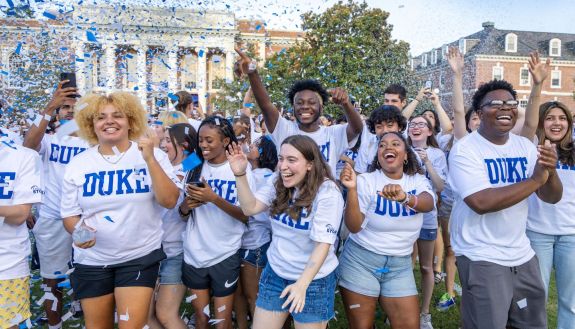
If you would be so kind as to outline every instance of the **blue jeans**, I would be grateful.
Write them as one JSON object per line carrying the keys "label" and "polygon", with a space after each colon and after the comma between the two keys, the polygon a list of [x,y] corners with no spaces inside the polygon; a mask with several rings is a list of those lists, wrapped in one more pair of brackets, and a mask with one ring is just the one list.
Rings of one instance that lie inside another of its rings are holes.
{"label": "blue jeans", "polygon": [[534,232],[528,230],[526,233],[539,260],[539,264],[542,278],[545,286],[546,295],[548,295],[550,277],[552,268],[555,269],[556,282],[558,295],[558,328],[571,328],[575,322],[575,281],[572,274],[575,273],[575,235],[548,235]]}

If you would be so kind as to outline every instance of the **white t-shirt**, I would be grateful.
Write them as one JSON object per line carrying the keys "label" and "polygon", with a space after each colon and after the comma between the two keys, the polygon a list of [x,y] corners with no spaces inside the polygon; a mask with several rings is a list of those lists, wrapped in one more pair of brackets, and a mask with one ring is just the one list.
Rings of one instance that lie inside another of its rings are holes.
{"label": "white t-shirt", "polygon": [[[341,172],[345,166],[347,162],[342,160],[338,160],[336,167],[336,177],[333,178],[339,179]],[[357,159],[358,153],[357,151],[353,151],[352,149],[349,149],[344,152],[344,155],[351,159],[353,162],[354,160],[354,166],[355,164]]]}
{"label": "white t-shirt", "polygon": [[505,266],[517,266],[523,264],[532,258],[534,254],[525,232],[526,227],[528,207],[526,199],[506,209],[481,215],[472,210],[463,200],[474,193],[487,189],[507,186],[528,179],[532,174],[537,158],[537,149],[528,139],[509,133],[509,140],[503,145],[497,145],[488,141],[477,132],[473,132],[462,139],[451,149],[449,160],[449,182],[454,193],[454,203],[450,219],[451,244],[456,256],[464,255],[473,261],[486,261]]}
{"label": "white t-shirt", "polygon": [[534,193],[529,198],[529,208],[527,225],[527,229],[535,232],[550,235],[575,235],[575,166],[570,166],[558,163],[557,168],[557,173],[563,185],[563,193],[562,198],[557,204],[550,204],[543,201]]}
{"label": "white t-shirt", "polygon": [[[98,146],[92,147],[72,159],[65,171],[62,190],[61,211],[61,218],[79,215],[86,225],[96,229],[96,245],[88,249],[74,248],[74,261],[81,264],[102,266],[118,264],[142,257],[161,247],[162,237],[162,207],[156,202],[149,170],[136,144],[133,141],[128,149],[115,164],[108,162],[98,151]],[[172,166],[166,154],[156,148],[153,155],[170,179],[177,182]]]}
{"label": "white t-shirt", "polygon": [[317,131],[310,133],[304,132],[299,129],[297,122],[293,122],[282,117],[280,117],[271,136],[276,145],[278,154],[280,153],[281,145],[286,138],[293,135],[304,135],[313,139],[318,145],[322,154],[332,171],[332,175],[336,175],[336,165],[339,158],[348,148],[353,147],[353,145],[357,139],[348,142],[347,135],[347,124],[343,125],[334,125],[327,127],[321,125]]}
{"label": "white t-shirt", "polygon": [[366,125],[364,125],[361,135],[361,144],[357,156],[357,160],[355,164],[355,170],[359,173],[366,173],[369,167],[377,154],[378,142],[379,140],[376,135],[371,133]]}
{"label": "white t-shirt", "polygon": [[373,172],[359,175],[357,182],[357,191],[360,211],[365,217],[359,232],[350,234],[350,238],[365,248],[377,254],[396,256],[402,256],[411,254],[414,243],[419,236],[423,221],[423,214],[407,208],[398,202],[386,199],[378,194],[386,184],[399,184],[405,192],[416,195],[426,191],[435,199],[429,180],[420,174],[411,176],[404,174],[401,179],[395,180],[388,177],[379,169]]}
{"label": "white t-shirt", "polygon": [[42,140],[39,153],[43,161],[45,173],[45,194],[43,204],[40,209],[40,218],[44,219],[60,219],[60,205],[62,190],[62,182],[67,164],[77,155],[89,148],[89,144],[81,138],[72,136],[67,136],[60,138],[55,134],[51,135],[45,134]]}
{"label": "white t-shirt", "polygon": [[[42,165],[39,155],[34,151],[12,143],[10,147],[0,143],[0,206],[6,206],[24,204],[31,204],[41,202],[43,192],[41,188]],[[26,223],[16,226],[4,222],[4,218],[0,216],[0,280],[8,280],[29,276],[28,257],[30,253],[29,235]]]}
{"label": "white t-shirt", "polygon": [[20,134],[9,129],[4,127],[0,127],[0,130],[2,134],[6,135],[6,141],[9,142],[11,141],[18,145],[22,145],[23,141],[23,140]]}
{"label": "white t-shirt", "polygon": [[[186,228],[186,223],[179,214],[178,210],[178,206],[171,209],[162,208],[162,228],[163,232],[162,243],[163,250],[168,258],[176,256],[183,252],[183,238],[182,236]],[[173,167],[173,170],[176,177],[181,176],[184,180],[185,174],[182,170],[182,163]],[[179,181],[177,185],[180,189],[180,193],[177,204],[178,205],[184,200],[184,190],[183,182]]]}
{"label": "white t-shirt", "polygon": [[[269,219],[269,214],[268,210],[253,216],[250,216],[247,228],[242,238],[241,249],[257,249],[271,240],[271,223]],[[256,188],[257,187],[267,184],[267,180],[273,180],[274,176],[272,171],[266,168],[257,168],[252,171]]]}
{"label": "white t-shirt", "polygon": [[[440,149],[432,147],[428,147],[426,150],[428,158],[431,162],[434,169],[439,177],[445,182],[447,179],[447,161],[444,152]],[[427,229],[438,229],[437,212],[437,208],[434,202],[434,207],[432,211],[423,214],[423,224],[422,228]],[[422,167],[425,172],[425,177],[430,180],[431,185],[433,189],[434,196],[436,195],[436,191],[431,182],[430,177],[424,164],[421,163]]]}
{"label": "white t-shirt", "polygon": [[189,118],[188,121],[191,126],[195,129],[196,133],[199,133],[199,128],[201,124],[202,121],[201,120],[197,120],[192,118]]}
{"label": "white t-shirt", "polygon": [[[297,280],[303,272],[315,247],[316,242],[331,244],[327,257],[313,280],[322,278],[333,272],[337,266],[338,262],[333,245],[336,240],[342,217],[344,202],[340,191],[335,183],[327,179],[320,187],[312,204],[310,214],[304,209],[299,220],[290,218],[286,213],[271,217],[272,235],[272,241],[267,253],[269,264],[277,275],[284,279],[291,280]],[[254,197],[269,206],[276,197],[276,191],[273,185],[274,180],[270,180],[268,184],[257,190]]]}
{"label": "white t-shirt", "polygon": [[[184,237],[184,259],[186,263],[196,268],[204,268],[212,266],[230,257],[240,249],[242,237],[246,228],[245,224],[229,215],[212,203],[208,203],[194,210],[194,218],[189,218]],[[201,174],[215,193],[233,205],[239,206],[239,201],[237,197],[237,190],[235,177],[227,161],[221,164],[214,165],[204,161]],[[254,186],[250,165],[245,173],[250,187]]]}

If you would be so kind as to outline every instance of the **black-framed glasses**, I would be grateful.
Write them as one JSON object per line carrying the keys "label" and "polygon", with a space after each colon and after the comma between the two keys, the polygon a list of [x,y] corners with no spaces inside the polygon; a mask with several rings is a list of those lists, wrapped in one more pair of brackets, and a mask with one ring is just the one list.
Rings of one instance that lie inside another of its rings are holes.
{"label": "black-framed glasses", "polygon": [[428,127],[428,124],[425,122],[410,122],[408,125],[409,128],[423,128]]}
{"label": "black-framed glasses", "polygon": [[514,109],[518,107],[519,102],[516,100],[510,100],[506,101],[500,100],[492,100],[481,105],[481,108],[487,106],[498,109],[500,109],[504,107],[510,109]]}

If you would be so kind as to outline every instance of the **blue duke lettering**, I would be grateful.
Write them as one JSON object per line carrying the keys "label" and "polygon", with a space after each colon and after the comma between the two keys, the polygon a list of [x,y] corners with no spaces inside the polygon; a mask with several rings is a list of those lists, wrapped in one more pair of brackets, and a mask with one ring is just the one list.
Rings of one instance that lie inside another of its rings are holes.
{"label": "blue duke lettering", "polygon": [[49,161],[65,164],[68,164],[73,157],[82,152],[86,150],[86,148],[78,147],[71,147],[63,145],[59,145],[52,143],[50,147],[51,147]]}
{"label": "blue duke lettering", "polygon": [[323,145],[319,145],[321,153],[324,157],[327,163],[328,161],[329,163],[329,156],[330,146],[330,142],[328,141],[327,143]]}
{"label": "blue duke lettering", "polygon": [[516,157],[512,158],[506,158],[484,159],[486,164],[490,182],[491,184],[506,183],[516,183],[527,179],[527,164],[528,162],[526,157]]}
{"label": "blue duke lettering", "polygon": [[565,170],[570,170],[575,171],[575,165],[573,166],[569,166],[565,164],[562,164],[558,162],[556,168],[556,169]]}
{"label": "blue duke lettering", "polygon": [[234,181],[230,181],[218,179],[211,179],[207,181],[208,184],[216,194],[230,203],[235,204],[237,199],[236,188],[236,183],[234,179]]}
{"label": "blue duke lettering", "polygon": [[11,199],[13,195],[13,190],[8,186],[9,182],[15,180],[16,174],[15,172],[0,172],[0,199]]}
{"label": "blue duke lettering", "polygon": [[[392,201],[381,196],[381,195],[377,194],[377,201],[376,206],[375,213],[382,216],[388,215],[391,217],[398,217],[402,216],[403,217],[412,216],[416,214],[415,210],[409,209],[409,210],[403,205],[396,201]],[[417,194],[415,189],[414,190],[406,192],[413,195]]]}
{"label": "blue duke lettering", "polygon": [[308,218],[309,214],[307,213],[306,209],[302,209],[299,222],[298,220],[296,220],[292,219],[288,214],[284,213],[278,215],[274,215],[272,218],[277,221],[292,228],[294,228],[300,230],[309,230],[309,225],[310,223]]}
{"label": "blue duke lettering", "polygon": [[131,169],[123,169],[112,171],[103,171],[85,174],[85,181],[83,187],[83,197],[90,197],[96,195],[105,196],[114,194],[119,195],[125,194],[144,193],[150,192],[150,187],[145,180],[135,179],[135,187],[128,179],[131,174],[139,175],[141,177],[147,176],[147,168],[142,168],[137,170]]}

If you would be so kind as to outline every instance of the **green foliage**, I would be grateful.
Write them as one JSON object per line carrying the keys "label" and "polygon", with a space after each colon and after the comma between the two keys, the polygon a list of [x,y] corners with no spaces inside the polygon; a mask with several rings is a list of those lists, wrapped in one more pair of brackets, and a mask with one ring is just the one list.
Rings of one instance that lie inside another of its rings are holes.
{"label": "green foliage", "polygon": [[[285,94],[291,84],[298,79],[318,79],[328,88],[343,87],[359,102],[366,113],[383,104],[383,92],[387,85],[394,83],[402,84],[409,89],[413,89],[414,78],[409,67],[409,45],[405,42],[391,39],[392,26],[387,23],[388,13],[380,9],[369,8],[366,3],[358,3],[348,0],[347,4],[341,1],[321,14],[310,12],[303,14],[303,28],[306,33],[304,42],[276,54],[267,61],[261,75],[273,101],[285,107],[290,107]],[[335,108],[326,108],[326,112],[337,116]]]}

